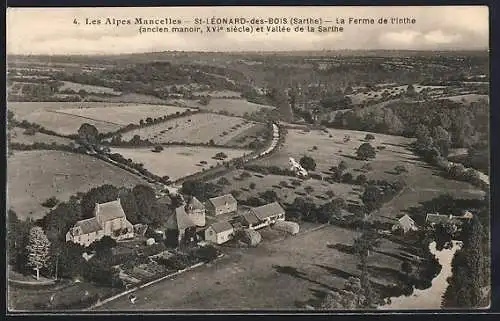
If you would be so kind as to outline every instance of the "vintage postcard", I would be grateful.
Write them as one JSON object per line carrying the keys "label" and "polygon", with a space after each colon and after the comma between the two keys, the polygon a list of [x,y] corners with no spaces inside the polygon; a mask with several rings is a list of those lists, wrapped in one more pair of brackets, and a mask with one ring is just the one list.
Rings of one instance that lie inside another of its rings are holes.
{"label": "vintage postcard", "polygon": [[7,8],[7,267],[9,312],[91,312],[248,311],[364,311],[484,309],[490,306],[489,105],[489,14],[487,6],[355,7],[314,7]]}

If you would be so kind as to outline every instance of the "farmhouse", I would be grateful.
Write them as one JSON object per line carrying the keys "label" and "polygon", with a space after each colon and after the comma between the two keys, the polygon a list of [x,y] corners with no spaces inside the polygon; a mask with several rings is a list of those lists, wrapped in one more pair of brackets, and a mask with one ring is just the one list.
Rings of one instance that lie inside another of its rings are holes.
{"label": "farmhouse", "polygon": [[275,202],[258,207],[251,209],[251,212],[258,218],[260,222],[265,223],[265,225],[269,225],[274,223],[279,220],[285,220],[285,210],[281,207],[279,203]]}
{"label": "farmhouse", "polygon": [[248,228],[253,230],[261,228],[267,225],[263,222],[261,222],[258,218],[253,212],[249,211],[240,216],[241,222],[243,226],[248,227]]}
{"label": "farmhouse", "polygon": [[186,201],[185,210],[191,220],[196,226],[201,227],[205,226],[206,222],[205,217],[205,208],[204,204],[199,201],[196,197],[190,197],[186,199]]}
{"label": "farmhouse", "polygon": [[210,198],[206,204],[206,210],[210,215],[215,216],[228,213],[237,212],[237,202],[235,198],[230,194],[225,195],[213,198]]}
{"label": "farmhouse", "polygon": [[228,241],[233,238],[234,233],[234,229],[230,222],[225,221],[215,223],[208,227],[205,231],[205,240],[218,244],[222,244]]}
{"label": "farmhouse", "polygon": [[109,236],[115,239],[120,240],[134,237],[134,229],[132,224],[127,219],[120,202],[119,197],[117,200],[101,204],[96,203],[94,210],[94,216],[95,217],[79,221],[66,233],[66,241],[69,241],[80,244],[84,246],[88,246],[95,241],[100,239],[104,236]]}
{"label": "farmhouse", "polygon": [[404,215],[393,225],[392,230],[395,231],[401,231],[404,233],[406,233],[410,231],[417,231],[418,229],[416,225],[414,220],[409,216],[408,215]]}
{"label": "farmhouse", "polygon": [[187,213],[186,214],[185,206],[180,206],[175,209],[175,213],[168,218],[166,224],[166,242],[168,245],[176,247],[182,244],[194,239],[196,235],[196,225],[191,219]]}

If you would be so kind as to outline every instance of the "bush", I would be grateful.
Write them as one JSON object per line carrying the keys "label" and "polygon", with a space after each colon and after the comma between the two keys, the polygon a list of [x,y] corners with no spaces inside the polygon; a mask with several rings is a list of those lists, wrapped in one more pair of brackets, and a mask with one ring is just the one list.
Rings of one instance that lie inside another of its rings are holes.
{"label": "bush", "polygon": [[310,194],[314,192],[314,188],[310,186],[306,186],[304,189],[306,192]]}
{"label": "bush", "polygon": [[256,188],[256,185],[253,181],[251,184],[250,182],[249,188],[253,190],[254,189]]}
{"label": "bush", "polygon": [[41,204],[43,207],[52,208],[58,204],[59,202],[59,200],[55,197],[54,196],[49,198],[42,203]]}
{"label": "bush", "polygon": [[407,170],[405,166],[403,165],[397,165],[394,169],[396,173],[401,174],[399,173],[407,172]]}
{"label": "bush", "polygon": [[158,145],[154,147],[153,151],[156,152],[160,152],[164,150],[163,146],[159,145]]}
{"label": "bush", "polygon": [[300,164],[305,170],[310,171],[314,171],[316,168],[316,164],[315,160],[311,157],[307,156],[303,156],[300,160],[299,162]]}
{"label": "bush", "polygon": [[346,174],[342,175],[341,181],[348,184],[352,183],[353,179],[353,175],[350,173],[344,173]]}
{"label": "bush", "polygon": [[362,160],[366,160],[368,159],[375,158],[376,154],[376,152],[375,148],[368,143],[362,143],[364,144],[360,145],[356,152],[358,158]]}
{"label": "bush", "polygon": [[369,141],[370,140],[374,140],[375,138],[373,134],[368,134],[365,136],[365,140]]}
{"label": "bush", "polygon": [[335,192],[333,190],[329,190],[324,193],[329,197],[332,198],[335,196]]}

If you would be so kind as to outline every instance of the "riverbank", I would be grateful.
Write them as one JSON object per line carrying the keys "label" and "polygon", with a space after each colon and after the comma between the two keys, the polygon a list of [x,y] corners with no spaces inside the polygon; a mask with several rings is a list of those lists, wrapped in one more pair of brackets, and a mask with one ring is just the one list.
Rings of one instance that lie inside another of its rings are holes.
{"label": "riverbank", "polygon": [[429,243],[429,249],[430,253],[436,256],[441,267],[440,273],[433,279],[429,288],[421,290],[414,288],[411,294],[407,296],[405,295],[390,298],[390,303],[379,307],[379,310],[431,309],[441,309],[442,297],[448,286],[447,280],[452,274],[451,263],[456,251],[461,248],[461,242],[457,241],[453,241],[453,246],[449,249],[444,249],[441,251],[437,251],[435,242]]}

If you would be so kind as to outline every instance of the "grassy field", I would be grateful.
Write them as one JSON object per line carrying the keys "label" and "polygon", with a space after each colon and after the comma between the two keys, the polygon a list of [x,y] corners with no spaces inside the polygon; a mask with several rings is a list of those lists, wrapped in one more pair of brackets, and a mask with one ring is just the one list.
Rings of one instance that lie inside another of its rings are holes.
{"label": "grassy field", "polygon": [[[296,180],[295,178],[277,175],[262,175],[248,171],[253,176],[246,178],[241,178],[241,174],[244,170],[236,170],[224,176],[231,183],[222,187],[225,194],[237,189],[241,194],[236,198],[241,199],[247,199],[267,190],[271,190],[275,191],[280,201],[292,203],[296,197],[302,197],[307,196],[313,198],[316,204],[320,204],[325,203],[332,199],[326,195],[327,190],[335,193],[335,197],[340,197],[348,201],[356,203],[360,202],[359,196],[361,192],[356,186],[338,183],[333,184],[323,181],[312,179],[301,181],[301,186],[295,187],[291,185],[292,180]],[[315,190],[310,193],[304,190],[309,186]],[[280,182],[287,182],[289,187],[280,186]],[[254,190],[249,187],[253,182],[256,186]],[[212,181],[215,183],[221,178],[217,178]]]}
{"label": "grassy field", "polygon": [[164,100],[154,96],[142,94],[134,93],[124,93],[123,95],[117,96],[100,97],[98,96],[89,95],[89,99],[93,101],[98,101],[116,103],[127,103],[150,104],[168,104],[168,102]]}
{"label": "grassy field", "polygon": [[[390,95],[396,95],[407,92],[408,85],[393,85],[379,88],[376,90],[372,90],[365,92],[359,92],[352,94],[348,95],[351,99],[353,104],[360,104],[372,100],[376,100],[382,98],[382,93],[386,92]],[[415,84],[414,88],[416,92],[420,92],[425,89],[437,90],[446,88],[446,86],[426,86]]]}
{"label": "grassy field", "polygon": [[171,106],[143,104],[136,104],[132,105],[86,108],[66,109],[57,111],[59,113],[78,116],[88,119],[99,121],[112,122],[112,123],[125,126],[131,123],[138,124],[141,119],[144,120],[149,117],[156,118],[171,115],[177,112],[181,113],[186,111],[186,108]]}
{"label": "grassy field", "polygon": [[453,96],[442,97],[439,99],[446,99],[451,100],[456,102],[460,102],[468,104],[479,101],[480,100],[489,100],[489,96],[488,95],[474,94],[467,94],[463,95],[459,95]]}
{"label": "grassy field", "polygon": [[[377,151],[376,158],[370,161],[363,161],[355,159],[356,149],[364,142],[364,138],[367,132],[328,129],[329,134],[318,131],[305,132],[297,129],[289,129],[285,145],[275,154],[268,158],[256,161],[256,164],[268,166],[278,166],[282,168],[288,168],[288,158],[293,157],[299,160],[304,154],[313,157],[317,164],[317,172],[327,172],[331,166],[337,166],[343,159],[347,164],[347,171],[355,177],[360,174],[366,175],[368,179],[384,180],[391,181],[402,180],[406,182],[407,187],[396,197],[379,211],[378,216],[395,218],[404,214],[411,208],[440,195],[448,193],[457,198],[480,198],[484,195],[482,191],[465,182],[451,180],[443,177],[440,171],[423,162],[406,148],[412,139],[397,136],[374,134],[375,139],[370,142],[373,147],[382,146],[386,149]],[[396,174],[393,169],[398,165],[404,165],[408,173]],[[373,169],[366,171],[361,169],[364,164],[369,164]],[[345,135],[350,135],[350,141],[346,143],[342,142]],[[317,149],[313,150],[314,145]]]}
{"label": "grassy field", "polygon": [[229,90],[221,90],[219,91],[197,91],[192,93],[195,95],[203,95],[203,96],[207,95],[212,97],[213,98],[222,98],[226,97],[235,98],[240,98],[242,93]]}
{"label": "grassy field", "polygon": [[115,107],[126,106],[126,103],[118,103],[96,102],[8,102],[7,106],[8,110],[12,111],[18,119],[22,120],[24,116],[37,112],[50,111],[54,111],[68,109],[86,108]]}
{"label": "grassy field", "polygon": [[25,129],[18,127],[16,127],[11,130],[12,137],[11,140],[12,143],[17,143],[29,145],[36,143],[44,143],[49,144],[54,143],[66,145],[70,144],[73,140],[66,138],[55,136],[45,134],[37,132],[33,135],[27,135],[23,134]]}
{"label": "grassy field", "polygon": [[205,106],[200,106],[200,110],[201,109],[213,112],[226,112],[230,115],[235,116],[242,116],[246,113],[250,114],[264,108],[275,108],[271,106],[257,104],[249,102],[243,99],[211,99],[209,104]]}
{"label": "grassy field", "polygon": [[167,121],[160,124],[150,126],[130,131],[122,135],[122,139],[127,141],[133,138],[134,135],[138,135],[143,139],[148,139],[153,142],[158,144],[172,142],[208,143],[212,138],[216,144],[222,145],[226,144],[247,130],[253,127],[255,123],[240,118],[208,113],[201,113]]}
{"label": "grassy field", "polygon": [[[217,152],[223,152],[228,156],[227,160],[239,157],[246,153],[250,153],[249,150],[218,148],[200,147],[167,146],[161,153],[152,152],[152,148],[112,148],[111,153],[120,153],[123,157],[132,159],[135,162],[143,163],[145,168],[154,174],[161,176],[167,175],[173,180],[196,173],[209,168],[213,165],[216,165],[219,161],[212,158]],[[200,164],[201,161],[205,161],[207,164]]]}
{"label": "grassy field", "polygon": [[[354,176],[363,173],[359,171],[362,166],[369,163],[373,170],[364,174],[370,179],[394,179],[394,175],[390,173],[395,166],[406,160],[413,160],[417,158],[405,148],[412,140],[404,137],[379,134],[373,134],[375,139],[369,142],[373,147],[384,146],[385,149],[378,151],[375,159],[371,161],[364,161],[356,159],[356,151],[359,146],[365,142],[364,138],[368,132],[346,130],[328,129],[328,133],[317,130],[308,132],[298,129],[288,129],[287,138],[283,147],[275,154],[269,158],[257,161],[256,164],[268,166],[278,166],[282,168],[289,168],[289,157],[293,157],[298,161],[302,156],[307,155],[313,158],[317,165],[316,172],[328,172],[332,166],[337,166],[340,161],[345,161],[348,167],[347,171],[351,171]],[[351,139],[347,142],[342,141],[347,134]],[[315,145],[318,149],[313,149]]]}
{"label": "grassy field", "polygon": [[89,85],[72,82],[67,81],[63,81],[63,86],[59,87],[59,91],[64,91],[62,90],[70,89],[76,92],[81,91],[79,90],[84,90],[88,93],[97,93],[115,95],[119,95],[122,93],[111,88],[100,86]]}
{"label": "grassy field", "polygon": [[25,311],[41,311],[40,306],[45,305],[50,302],[50,297],[54,294],[54,299],[53,304],[69,304],[79,302],[81,298],[84,298],[87,290],[88,295],[91,296],[98,294],[104,297],[112,295],[116,290],[111,288],[99,287],[89,283],[83,282],[77,283],[66,283],[48,287],[20,287],[16,285],[8,285],[8,304],[9,310],[18,312]]}
{"label": "grassy field", "polygon": [[[270,230],[262,230],[263,242],[256,248],[245,249],[225,248],[227,256],[215,263],[187,272],[172,280],[167,280],[135,292],[139,300],[133,305],[124,297],[97,308],[101,311],[123,310],[142,310],[203,309],[216,310],[241,309],[250,310],[257,309],[290,310],[303,308],[303,304],[325,294],[328,290],[341,288],[348,277],[352,275],[358,276],[360,272],[357,266],[360,260],[355,256],[327,246],[339,243],[350,246],[358,233],[333,226],[307,232],[304,224],[300,233],[296,236],[270,241],[277,232]],[[394,283],[402,273],[398,270],[402,262],[397,256],[404,252],[397,244],[385,240],[380,247],[380,253],[373,253],[369,259],[369,268],[380,271],[372,281],[383,284]]]}
{"label": "grassy field", "polygon": [[133,123],[137,124],[140,120],[149,117],[156,118],[185,111],[185,108],[172,106],[130,103],[87,102],[13,102],[8,104],[8,109],[13,111],[18,120],[25,120],[42,125],[45,128],[64,135],[76,134],[79,127],[84,123],[88,123],[94,125],[99,131],[104,133],[117,130],[126,125]]}
{"label": "grassy field", "polygon": [[[111,122],[93,120],[79,116],[66,114],[56,111],[42,111],[40,112],[34,112],[22,118],[23,119],[40,125],[47,129],[62,135],[68,135],[77,134],[78,130],[83,123],[87,123],[93,125],[101,133],[114,132],[124,126]],[[104,111],[103,114],[107,114]]]}
{"label": "grassy field", "polygon": [[133,186],[146,182],[126,171],[95,158],[85,155],[56,151],[16,151],[7,160],[7,196],[8,208],[15,210],[18,216],[23,219],[30,217],[36,219],[44,216],[46,209],[40,204],[50,197],[55,196],[60,200],[66,200],[78,191],[83,192],[102,184],[112,184],[118,186]]}

